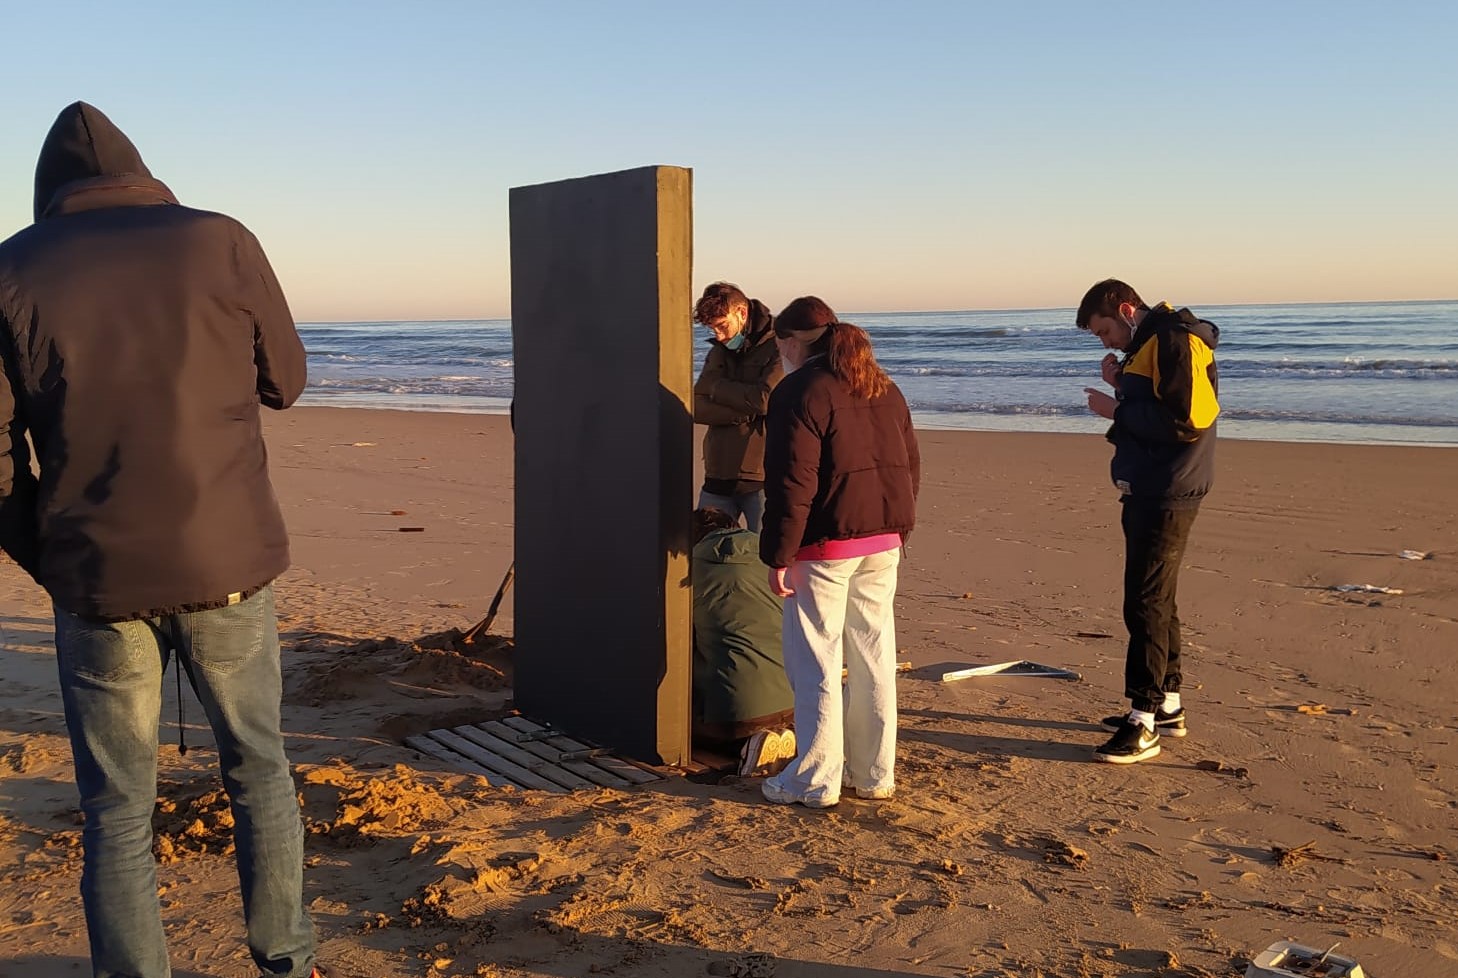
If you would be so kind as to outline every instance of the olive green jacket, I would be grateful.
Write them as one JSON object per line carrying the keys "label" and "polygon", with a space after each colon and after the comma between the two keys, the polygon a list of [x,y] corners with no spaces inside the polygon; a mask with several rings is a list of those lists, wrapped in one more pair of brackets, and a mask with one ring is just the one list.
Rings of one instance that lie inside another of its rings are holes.
{"label": "olive green jacket", "polygon": [[758,557],[759,535],[741,528],[712,531],[692,551],[693,629],[694,633],[693,692],[695,718],[708,724],[734,724],[787,711],[794,703],[783,665],[781,641],[782,601],[768,589],[768,570]]}

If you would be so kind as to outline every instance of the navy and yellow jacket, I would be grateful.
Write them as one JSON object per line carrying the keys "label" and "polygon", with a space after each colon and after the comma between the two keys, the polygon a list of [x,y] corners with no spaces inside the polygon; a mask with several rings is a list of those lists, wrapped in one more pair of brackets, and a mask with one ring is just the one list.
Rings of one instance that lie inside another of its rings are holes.
{"label": "navy and yellow jacket", "polygon": [[1213,484],[1216,419],[1219,413],[1217,369],[1214,356],[1219,334],[1218,327],[1193,315],[1188,309],[1175,310],[1164,302],[1144,315],[1123,358],[1119,403],[1107,436],[1116,448],[1110,469],[1114,483],[1124,495],[1196,506]]}

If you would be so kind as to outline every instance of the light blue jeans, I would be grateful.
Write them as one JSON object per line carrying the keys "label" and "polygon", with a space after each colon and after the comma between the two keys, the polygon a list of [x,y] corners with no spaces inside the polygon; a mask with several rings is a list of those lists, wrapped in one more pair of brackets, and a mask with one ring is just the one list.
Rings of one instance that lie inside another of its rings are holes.
{"label": "light blue jeans", "polygon": [[58,668],[77,781],[84,816],[82,893],[95,978],[168,978],[170,971],[159,907],[151,821],[156,797],[158,740],[164,668],[175,649],[207,716],[217,743],[221,771],[235,823],[234,838],[249,945],[255,964],[267,975],[303,978],[311,974],[315,953],[315,932],[302,904],[302,823],[280,729],[281,671],[273,593],[270,586],[237,605],[204,611],[122,622],[104,622],[55,609]]}
{"label": "light blue jeans", "polygon": [[722,495],[702,490],[696,508],[714,508],[724,512],[737,521],[742,514],[747,529],[756,533],[760,532],[765,502],[765,495],[763,491],[734,495]]}
{"label": "light blue jeans", "polygon": [[[900,549],[849,559],[798,561],[790,566],[787,579],[795,594],[785,599],[782,631],[784,664],[793,694],[797,758],[779,774],[769,779],[780,791],[802,801],[828,806],[839,799],[843,785],[868,791],[893,792],[897,728],[896,651],[894,611]],[[843,688],[842,669],[849,671]]]}

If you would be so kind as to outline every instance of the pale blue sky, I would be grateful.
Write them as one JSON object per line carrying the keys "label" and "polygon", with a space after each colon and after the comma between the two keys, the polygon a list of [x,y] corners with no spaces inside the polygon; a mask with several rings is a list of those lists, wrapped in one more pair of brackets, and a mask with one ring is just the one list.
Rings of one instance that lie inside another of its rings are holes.
{"label": "pale blue sky", "polygon": [[367,2],[145,3],[56,2],[7,6],[0,176],[0,236],[29,224],[33,167],[40,141],[59,108],[79,98],[99,106],[135,140],[152,170],[186,203],[235,215],[259,234],[301,320],[497,317],[509,313],[507,188],[652,163],[694,168],[697,285],[728,277],[775,306],[810,291],[849,311],[1070,306],[1094,279],[1117,274],[1147,294],[1187,303],[1458,297],[1458,6],[1447,2],[858,2]]}

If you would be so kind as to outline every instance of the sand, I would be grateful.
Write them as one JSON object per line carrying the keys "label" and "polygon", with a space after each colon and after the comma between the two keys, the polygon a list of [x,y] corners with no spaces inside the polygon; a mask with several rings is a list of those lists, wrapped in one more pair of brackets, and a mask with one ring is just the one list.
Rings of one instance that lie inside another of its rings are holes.
{"label": "sand", "polygon": [[[764,804],[755,781],[674,778],[636,790],[553,795],[488,787],[400,745],[409,733],[497,716],[510,707],[511,600],[491,631],[500,639],[464,656],[438,634],[479,620],[511,559],[510,443],[505,418],[310,408],[268,418],[273,474],[293,536],[295,565],[277,584],[287,679],[283,719],[308,825],[306,888],[325,963],[339,976],[769,975],[838,978],[900,974],[959,976],[1228,976],[1276,938],[1341,948],[1379,978],[1458,975],[1458,719],[1451,660],[1458,645],[1458,451],[1224,442],[1218,484],[1196,523],[1181,582],[1191,735],[1132,768],[1090,763],[1099,718],[1122,707],[1121,542],[1104,441],[1094,436],[926,431],[921,527],[911,540],[898,600],[899,643],[915,669],[901,677],[898,797],[886,803],[848,799],[828,814]],[[89,974],[79,894],[79,827],[45,597],[8,562],[0,576],[0,976]],[[170,676],[157,819],[164,914],[178,978],[249,976],[225,804],[200,708],[188,702],[188,755],[178,756]],[[1077,670],[1081,681],[1016,678],[938,681],[948,667],[1025,658]],[[1401,594],[1331,590],[1346,584],[1401,589]]]}

